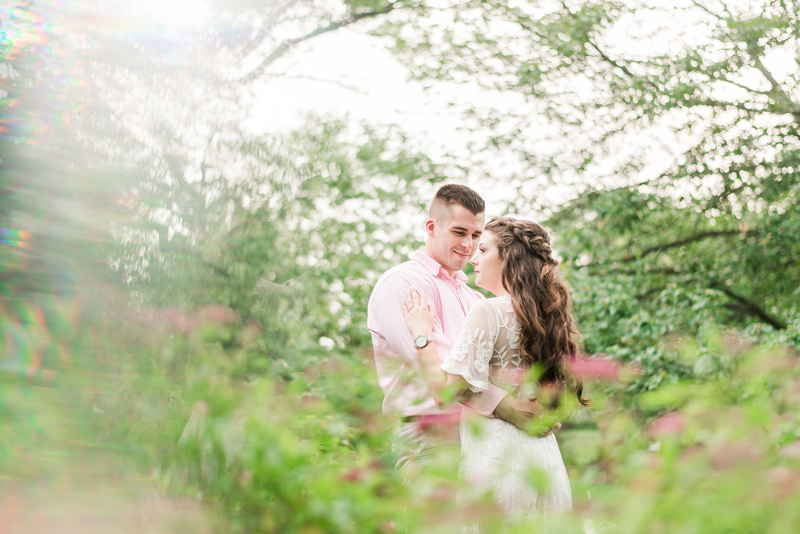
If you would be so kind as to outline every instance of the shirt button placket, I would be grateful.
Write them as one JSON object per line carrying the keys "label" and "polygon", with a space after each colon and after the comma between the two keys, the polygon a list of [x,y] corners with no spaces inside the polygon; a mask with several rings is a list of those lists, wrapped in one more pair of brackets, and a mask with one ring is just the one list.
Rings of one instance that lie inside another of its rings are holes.
{"label": "shirt button placket", "polygon": [[463,299],[462,298],[462,292],[460,289],[459,285],[456,285],[456,292],[459,302],[462,306],[462,310],[466,316],[467,312],[468,314],[468,310],[464,303]]}

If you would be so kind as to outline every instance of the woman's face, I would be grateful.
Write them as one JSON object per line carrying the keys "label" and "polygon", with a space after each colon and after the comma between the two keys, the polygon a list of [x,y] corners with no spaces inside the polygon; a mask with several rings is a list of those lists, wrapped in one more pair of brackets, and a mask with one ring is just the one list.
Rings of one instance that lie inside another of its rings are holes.
{"label": "woman's face", "polygon": [[499,255],[495,237],[491,232],[485,231],[482,235],[478,249],[471,261],[475,269],[476,279],[476,284],[498,296],[504,295],[508,292],[503,288],[502,278],[503,262]]}

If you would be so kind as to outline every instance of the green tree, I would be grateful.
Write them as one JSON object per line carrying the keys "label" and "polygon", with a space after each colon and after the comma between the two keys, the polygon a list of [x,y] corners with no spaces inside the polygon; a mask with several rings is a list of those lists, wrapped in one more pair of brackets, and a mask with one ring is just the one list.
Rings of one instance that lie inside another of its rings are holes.
{"label": "green tree", "polygon": [[[800,91],[798,72],[799,20],[795,3],[781,1],[726,3],[698,1],[665,4],[644,2],[575,1],[517,4],[504,1],[467,1],[442,9],[422,6],[383,26],[380,32],[394,37],[395,51],[417,79],[478,84],[499,94],[518,94],[528,105],[519,111],[468,109],[477,129],[488,132],[487,150],[513,153],[525,166],[512,182],[520,195],[509,204],[516,211],[535,210],[548,217],[576,289],[579,313],[589,352],[605,352],[642,363],[647,372],[638,385],[650,389],[666,378],[715,369],[709,362],[685,362],[673,356],[662,338],[669,334],[701,334],[714,325],[747,329],[751,333],[779,331],[774,338],[796,344],[800,275],[796,263],[800,225],[798,214]],[[563,205],[545,205],[533,195],[535,185],[572,184],[575,198]]]}

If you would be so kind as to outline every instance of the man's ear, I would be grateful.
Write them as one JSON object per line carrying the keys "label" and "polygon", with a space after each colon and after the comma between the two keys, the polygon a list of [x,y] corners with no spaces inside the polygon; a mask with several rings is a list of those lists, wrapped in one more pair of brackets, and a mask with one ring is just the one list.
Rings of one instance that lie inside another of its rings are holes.
{"label": "man's ear", "polygon": [[430,218],[426,221],[425,226],[426,232],[430,237],[434,237],[435,233],[436,226],[436,222],[434,218]]}

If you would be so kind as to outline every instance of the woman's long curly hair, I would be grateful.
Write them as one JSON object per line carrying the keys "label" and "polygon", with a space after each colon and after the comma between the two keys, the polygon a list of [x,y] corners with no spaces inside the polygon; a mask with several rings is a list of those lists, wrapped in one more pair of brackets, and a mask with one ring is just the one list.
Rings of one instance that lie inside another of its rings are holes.
{"label": "woman's long curly hair", "polygon": [[550,237],[544,228],[535,222],[515,219],[510,217],[493,217],[485,227],[485,231],[492,233],[495,238],[500,258],[503,262],[502,280],[504,288],[509,292],[514,310],[521,327],[519,347],[521,359],[531,366],[540,365],[543,373],[539,381],[546,383],[564,384],[575,393],[580,403],[586,407],[590,402],[582,396],[583,390],[582,382],[568,373],[565,358],[577,355],[579,348],[574,339],[579,333],[571,313],[572,307],[567,286],[557,271],[558,261],[551,256]]}

